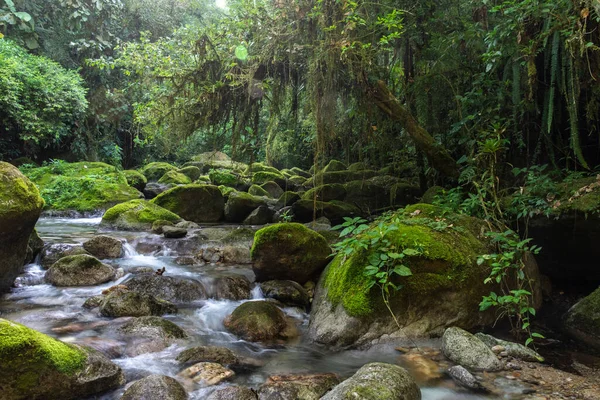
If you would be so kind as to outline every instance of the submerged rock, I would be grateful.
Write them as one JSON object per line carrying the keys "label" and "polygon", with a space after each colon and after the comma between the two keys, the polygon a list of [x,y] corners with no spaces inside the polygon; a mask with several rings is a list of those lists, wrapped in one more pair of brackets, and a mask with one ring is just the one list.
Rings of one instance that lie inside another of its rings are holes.
{"label": "submerged rock", "polygon": [[447,372],[448,374],[456,384],[470,390],[478,392],[485,392],[487,391],[481,384],[467,369],[460,365],[456,365],[448,369]]}
{"label": "submerged rock", "polygon": [[179,303],[189,302],[206,298],[206,290],[201,282],[194,279],[152,274],[139,274],[122,283],[133,291],[154,296],[167,301]]}
{"label": "submerged rock", "polygon": [[177,309],[172,303],[155,297],[150,295],[127,290],[118,289],[108,294],[104,299],[100,305],[100,314],[109,317],[120,317],[129,316],[133,317],[150,316],[160,316],[165,314],[176,313]]}
{"label": "submerged rock", "polygon": [[98,352],[90,349],[64,343],[27,327],[4,319],[0,319],[0,387],[2,391],[0,396],[4,400],[16,400],[31,399],[66,400],[83,398],[116,388],[124,383],[124,377],[120,368]]}
{"label": "submerged rock", "polygon": [[45,278],[47,282],[55,286],[92,286],[101,284],[115,279],[116,275],[116,270],[111,266],[103,263],[93,256],[83,254],[64,257],[54,263],[46,273]]}
{"label": "submerged rock", "polygon": [[105,212],[102,218],[100,228],[109,228],[123,230],[138,230],[142,231],[151,229],[153,223],[158,220],[165,220],[174,223],[180,222],[181,218],[170,211],[150,202],[142,200],[133,200],[128,202],[116,205]]}
{"label": "submerged rock", "polygon": [[35,225],[40,215],[44,203],[36,186],[13,165],[0,161],[0,293],[7,291],[11,286],[21,271],[26,260],[28,244]]}
{"label": "submerged rock", "polygon": [[128,387],[121,398],[121,400],[151,400],[155,399],[166,400],[184,400],[188,399],[187,393],[181,384],[176,380],[168,376],[160,375],[150,375],[137,381]]}
{"label": "submerged rock", "polygon": [[577,303],[568,311],[565,324],[568,332],[572,337],[600,350],[600,287],[589,295]]}
{"label": "submerged rock", "polygon": [[180,377],[191,379],[196,382],[206,386],[213,386],[231,378],[236,374],[231,370],[217,363],[207,362],[201,362],[187,368],[178,374]]}
{"label": "submerged rock", "polygon": [[198,346],[182,351],[176,358],[181,364],[195,364],[201,362],[209,362],[232,366],[237,365],[240,361],[236,355],[229,349],[224,347],[210,346]]}
{"label": "submerged rock", "polygon": [[99,235],[83,243],[83,247],[87,252],[96,257],[100,259],[118,258],[123,256],[123,244],[120,240],[104,235]]}
{"label": "submerged rock", "polygon": [[452,361],[470,370],[479,371],[498,371],[503,369],[503,365],[494,353],[478,338],[466,331],[457,327],[452,327],[447,329],[442,337],[442,351],[445,356]]}
{"label": "submerged rock", "polygon": [[152,200],[151,202],[170,211],[187,220],[199,223],[208,222],[217,222],[222,218],[224,210],[224,199],[218,187],[212,185],[190,184],[189,185],[177,186],[162,193]]}
{"label": "submerged rock", "polygon": [[256,400],[257,396],[254,390],[246,387],[236,386],[233,386],[217,390],[210,394],[207,398],[207,400]]}
{"label": "submerged rock", "polygon": [[258,282],[270,280],[291,280],[303,284],[319,274],[326,265],[331,251],[326,240],[319,234],[298,223],[280,223],[263,228],[256,232],[253,246],[251,252],[254,273]]}
{"label": "submerged rock", "polygon": [[270,400],[274,399],[281,400],[317,400],[341,382],[337,374],[329,373],[322,374],[302,374],[276,375],[270,376],[264,384],[259,387],[258,392],[258,400]]}
{"label": "submerged rock", "polygon": [[284,314],[276,305],[271,302],[263,301],[253,301],[244,303],[236,308],[224,321],[224,326],[231,332],[245,340],[252,341],[267,341],[285,337],[288,323]]}
{"label": "submerged rock", "polygon": [[421,400],[421,394],[420,389],[406,370],[396,365],[381,363],[371,363],[365,365],[357,371],[354,375],[335,387],[321,398],[323,400],[345,400],[350,399],[373,400]]}

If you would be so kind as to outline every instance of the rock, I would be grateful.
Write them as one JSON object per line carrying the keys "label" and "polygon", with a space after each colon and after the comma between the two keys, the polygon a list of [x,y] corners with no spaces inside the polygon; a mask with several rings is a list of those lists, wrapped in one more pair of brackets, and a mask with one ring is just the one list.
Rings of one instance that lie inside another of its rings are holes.
{"label": "rock", "polygon": [[446,190],[443,187],[439,186],[433,186],[426,190],[421,199],[421,203],[432,204],[433,204],[436,197],[437,196],[444,194]]}
{"label": "rock", "polygon": [[174,226],[173,222],[172,222],[165,220],[157,220],[152,223],[152,227],[151,229],[153,233],[159,234],[163,234],[163,227],[166,226]]}
{"label": "rock", "polygon": [[235,246],[226,246],[223,248],[222,255],[223,255],[222,260],[224,263],[235,264],[250,264],[251,262],[250,248],[251,244],[248,246],[239,245]]}
{"label": "rock", "polygon": [[217,390],[210,394],[207,398],[207,400],[257,400],[257,396],[255,392],[249,388],[237,386],[233,386]]}
{"label": "rock", "polygon": [[165,174],[170,171],[177,171],[177,167],[164,162],[152,162],[143,167],[139,172],[145,176],[149,182],[155,182],[159,180]]}
{"label": "rock", "polygon": [[241,275],[232,275],[228,276],[224,276],[216,278],[214,284],[214,298],[221,300],[232,300],[237,301],[251,298],[251,283],[247,278]]}
{"label": "rock", "polygon": [[173,378],[162,375],[150,375],[137,381],[128,387],[121,398],[121,400],[150,400],[154,399],[167,400],[187,400],[188,398],[187,392],[179,382]]}
{"label": "rock", "polygon": [[294,174],[305,178],[310,178],[312,175],[309,173],[297,167],[293,167],[290,171]]}
{"label": "rock", "polygon": [[259,186],[268,193],[269,197],[278,199],[284,192],[284,190],[277,183],[272,181],[268,181]]}
{"label": "rock", "polygon": [[209,177],[212,184],[216,186],[225,186],[235,188],[240,188],[244,185],[244,181],[236,174],[228,170],[213,170],[209,172]]}
{"label": "rock", "polygon": [[405,369],[395,365],[383,363],[371,363],[365,365],[357,371],[354,375],[335,387],[321,398],[323,400],[342,400],[351,399],[374,400],[421,400],[421,394],[420,389]]}
{"label": "rock", "polygon": [[121,241],[117,239],[104,235],[99,235],[83,243],[83,248],[89,253],[95,257],[102,259],[118,258],[122,257],[123,253],[123,245]]}
{"label": "rock", "polygon": [[600,287],[589,295],[574,305],[567,313],[565,324],[568,334],[588,345],[600,349]]}
{"label": "rock", "polygon": [[252,341],[268,341],[282,337],[285,333],[287,327],[287,323],[285,315],[277,306],[270,302],[264,301],[253,301],[240,304],[224,321],[224,326],[231,332],[245,340]]}
{"label": "rock", "polygon": [[124,377],[120,368],[96,351],[78,346],[67,344],[19,324],[0,318],[0,386],[2,390],[2,400],[43,399],[75,399],[86,398],[118,387],[124,383]]}
{"label": "rock", "polygon": [[346,196],[346,190],[345,185],[341,184],[327,184],[318,186],[309,190],[302,195],[302,199],[312,201],[316,199],[317,201],[326,202],[334,200],[338,200],[343,201]]}
{"label": "rock", "polygon": [[325,202],[301,199],[293,204],[292,207],[293,214],[296,219],[301,222],[308,222],[313,220],[315,215],[317,218],[321,217],[325,217],[335,224],[343,223],[344,217],[354,217],[362,215],[362,213],[360,209],[352,204],[341,201],[335,201]]}
{"label": "rock", "polygon": [[30,236],[27,247],[25,263],[32,263],[35,259],[41,252],[44,247],[44,243],[38,234],[35,228],[34,228]]}
{"label": "rock", "polygon": [[416,380],[420,382],[426,382],[436,380],[442,378],[439,365],[430,358],[424,355],[424,354],[412,352],[408,354],[404,354],[399,357],[403,362]]}
{"label": "rock", "polygon": [[64,257],[54,263],[46,273],[45,278],[47,282],[55,286],[92,286],[101,284],[115,279],[116,273],[115,269],[111,266],[103,263],[93,256],[83,254]]}
{"label": "rock", "polygon": [[99,307],[103,300],[104,300],[104,296],[99,295],[97,296],[93,296],[87,299],[86,300],[82,306],[83,307],[87,309],[93,309]]}
{"label": "rock", "polygon": [[8,163],[0,161],[0,293],[7,291],[20,273],[26,260],[28,244],[36,223],[42,210],[44,203],[36,186],[15,167]]}
{"label": "rock", "polygon": [[346,164],[336,160],[332,160],[323,168],[322,172],[330,172],[343,171],[347,170],[347,168]]}
{"label": "rock", "polygon": [[198,167],[190,165],[190,166],[185,167],[180,169],[178,172],[182,174],[187,176],[192,182],[197,180],[202,174],[202,171]]}
{"label": "rock", "polygon": [[327,242],[321,235],[297,223],[280,223],[263,228],[256,232],[253,246],[251,252],[254,273],[258,282],[270,280],[291,280],[303,284],[320,273],[327,263],[331,251]]}
{"label": "rock", "polygon": [[200,228],[200,225],[194,222],[190,221],[182,221],[174,225],[178,228],[181,228],[189,230],[198,229]]}
{"label": "rock", "polygon": [[304,374],[282,375],[276,375],[270,376],[264,384],[259,387],[258,392],[258,400],[317,400],[339,383],[340,379],[336,374],[330,373],[324,373],[322,374]]}
{"label": "rock", "polygon": [[153,274],[139,274],[122,283],[133,291],[153,296],[171,302],[180,303],[191,302],[197,300],[206,299],[206,291],[203,284],[199,281],[189,278],[184,278],[162,275]]}
{"label": "rock", "polygon": [[177,171],[176,169],[171,171],[167,171],[158,181],[159,184],[169,184],[180,185],[191,184],[192,180],[186,175]]}
{"label": "rock", "polygon": [[277,204],[280,207],[284,208],[292,205],[297,201],[301,199],[300,195],[298,193],[290,191],[285,191],[279,198]]}
{"label": "rock", "polygon": [[275,299],[288,306],[296,306],[304,308],[308,307],[310,303],[310,298],[307,291],[299,284],[290,280],[272,280],[260,283],[260,287],[265,297]]}
{"label": "rock", "polygon": [[357,162],[352,164],[351,163],[348,167],[348,170],[353,172],[365,170],[369,169],[367,164],[363,162]]}
{"label": "rock", "polygon": [[130,357],[134,357],[142,354],[158,352],[173,344],[176,340],[188,338],[187,333],[173,322],[157,316],[145,316],[132,319],[126,322],[123,326],[119,328],[119,333],[131,339],[125,350],[125,354]]}
{"label": "rock", "polygon": [[177,215],[153,203],[142,200],[133,200],[128,202],[119,204],[106,211],[103,216],[100,227],[123,230],[137,230],[142,231],[151,229],[153,223],[158,220],[165,220],[174,223],[180,222],[181,218]]}
{"label": "rock", "polygon": [[470,370],[481,371],[498,371],[503,369],[503,366],[495,354],[478,338],[466,331],[457,327],[452,327],[447,329],[442,337],[442,351],[445,356],[452,361]]}
{"label": "rock", "polygon": [[144,175],[139,172],[135,170],[124,170],[123,173],[127,181],[128,185],[136,189],[142,193],[147,183],[147,179]]}
{"label": "rock", "polygon": [[217,263],[221,261],[222,257],[222,248],[216,247],[209,247],[203,249],[198,253],[198,257],[209,263]]}
{"label": "rock", "polygon": [[100,305],[100,314],[107,317],[120,317],[129,316],[133,317],[150,316],[160,316],[166,314],[177,312],[177,308],[171,303],[150,295],[127,290],[115,290],[107,295]]}
{"label": "rock", "polygon": [[518,343],[501,340],[489,335],[481,333],[476,333],[475,336],[488,346],[495,354],[506,352],[507,356],[513,357],[524,361],[533,362],[543,362],[544,358],[534,350]]}
{"label": "rock", "polygon": [[488,392],[467,369],[459,365],[457,365],[448,369],[447,372],[448,374],[456,384],[470,390],[477,392]]}
{"label": "rock", "polygon": [[218,363],[224,365],[233,366],[239,364],[240,361],[236,355],[229,349],[224,347],[210,346],[198,346],[183,351],[176,357],[177,361],[183,364],[196,364],[202,362]]}
{"label": "rock", "polygon": [[287,186],[287,182],[285,176],[279,172],[260,171],[260,172],[253,173],[252,178],[252,183],[254,184],[261,185],[267,182],[272,181],[276,183],[281,187]]}
{"label": "rock", "polygon": [[243,222],[244,225],[264,225],[272,222],[274,211],[267,206],[263,205],[254,210],[250,214]]}
{"label": "rock", "polygon": [[229,222],[243,222],[251,212],[262,205],[267,205],[263,197],[253,196],[247,193],[241,192],[234,192],[229,195],[228,201],[225,206],[225,219]]}
{"label": "rock", "polygon": [[369,179],[378,175],[379,174],[377,171],[369,170],[364,170],[360,171],[341,171],[323,172],[317,173],[314,177],[308,180],[314,185],[315,183],[318,185],[337,183],[345,183],[353,181],[361,181]]}
{"label": "rock", "polygon": [[85,254],[89,254],[83,247],[82,245],[74,244],[61,244],[57,243],[55,244],[49,244],[44,246],[40,254],[40,262],[43,268],[48,268],[52,266],[55,262],[62,258],[67,256]]}
{"label": "rock", "polygon": [[162,227],[163,234],[165,238],[176,238],[174,239],[186,237],[187,233],[188,233],[186,229],[167,225]]}
{"label": "rock", "polygon": [[248,194],[255,196],[264,196],[268,197],[269,196],[269,192],[268,192],[260,186],[258,185],[251,185],[251,186],[248,191]]}
{"label": "rock", "polygon": [[213,386],[231,378],[236,374],[233,371],[217,363],[205,362],[201,362],[187,368],[178,374],[180,377],[191,379],[195,382],[200,383],[206,386]]}
{"label": "rock", "polygon": [[175,186],[176,185],[170,184],[160,184],[155,182],[151,182],[146,185],[143,191],[144,197],[147,199],[152,199],[158,196],[158,195]]}
{"label": "rock", "polygon": [[162,193],[155,198],[151,200],[151,202],[173,212],[186,220],[199,223],[208,222],[217,222],[222,218],[224,209],[224,199],[220,191],[216,186],[196,184],[177,186]]}

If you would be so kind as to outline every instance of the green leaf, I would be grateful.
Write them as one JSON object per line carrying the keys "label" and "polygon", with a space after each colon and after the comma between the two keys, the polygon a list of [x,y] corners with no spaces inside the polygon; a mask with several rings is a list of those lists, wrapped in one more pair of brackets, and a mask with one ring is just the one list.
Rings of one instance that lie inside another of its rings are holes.
{"label": "green leaf", "polygon": [[25,12],[17,12],[13,14],[22,20],[22,21],[27,22],[31,21],[32,18],[31,15]]}
{"label": "green leaf", "polygon": [[420,252],[418,250],[410,248],[408,248],[403,250],[403,254],[404,254],[408,256],[415,256],[420,254]]}
{"label": "green leaf", "polygon": [[545,337],[542,335],[536,332],[533,332],[531,335],[532,337],[544,339]]}
{"label": "green leaf", "polygon": [[529,343],[530,345],[533,341],[533,339],[532,338],[528,338],[525,343],[525,346],[529,346]]}
{"label": "green leaf", "polygon": [[404,277],[413,275],[412,274],[412,271],[407,267],[403,265],[401,265],[396,267],[391,271],[394,273],[400,276],[404,276]]}
{"label": "green leaf", "polygon": [[246,60],[248,56],[248,52],[247,48],[243,45],[238,45],[235,49],[235,56],[240,60]]}

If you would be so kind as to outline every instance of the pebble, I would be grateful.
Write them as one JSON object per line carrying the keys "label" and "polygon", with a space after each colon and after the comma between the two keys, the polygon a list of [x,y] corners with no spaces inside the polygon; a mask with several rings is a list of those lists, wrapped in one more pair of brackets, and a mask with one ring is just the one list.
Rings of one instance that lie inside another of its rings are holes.
{"label": "pebble", "polygon": [[496,345],[491,348],[491,350],[496,354],[498,354],[504,352],[506,350],[504,346],[498,345]]}
{"label": "pebble", "polygon": [[510,362],[506,364],[506,368],[509,369],[516,370],[520,370],[522,369],[521,366],[515,363],[511,362]]}
{"label": "pebble", "polygon": [[499,353],[499,356],[502,357],[508,357],[508,355],[509,355],[507,351],[503,351]]}

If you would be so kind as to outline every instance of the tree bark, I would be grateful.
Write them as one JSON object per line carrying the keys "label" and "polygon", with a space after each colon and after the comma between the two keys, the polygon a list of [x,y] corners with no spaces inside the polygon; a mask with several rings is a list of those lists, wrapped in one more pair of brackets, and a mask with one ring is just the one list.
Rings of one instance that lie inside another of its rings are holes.
{"label": "tree bark", "polygon": [[417,148],[424,153],[432,167],[445,176],[452,178],[458,178],[459,174],[459,169],[456,162],[445,148],[439,143],[422,127],[419,124],[409,111],[402,105],[390,91],[383,81],[378,81],[376,85],[370,87],[370,94],[377,106],[393,120],[401,123],[405,130],[413,140]]}

